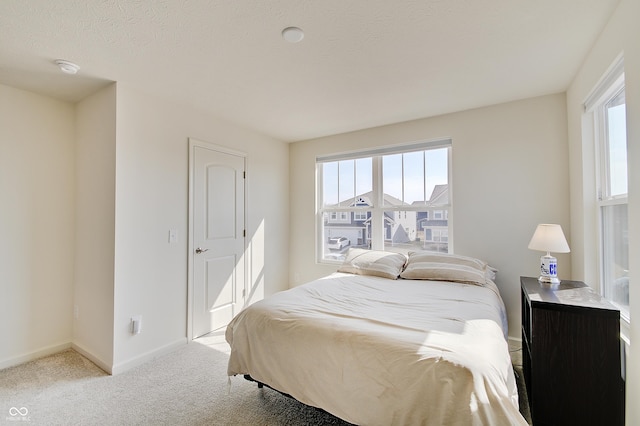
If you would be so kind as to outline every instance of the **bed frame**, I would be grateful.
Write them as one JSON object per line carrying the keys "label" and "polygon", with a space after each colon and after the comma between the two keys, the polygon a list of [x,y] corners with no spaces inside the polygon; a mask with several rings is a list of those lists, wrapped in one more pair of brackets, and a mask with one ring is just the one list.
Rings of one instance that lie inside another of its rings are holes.
{"label": "bed frame", "polygon": [[245,374],[243,377],[248,381],[257,383],[258,388],[261,389],[266,386],[266,387],[275,391],[287,397],[295,400],[295,398],[290,395],[273,388],[273,387],[269,386],[269,385],[254,379],[249,374]]}
{"label": "bed frame", "polygon": [[264,383],[254,379],[248,373],[242,376],[248,381],[256,383],[259,389],[266,387],[272,390],[305,406],[311,408],[320,412],[326,413],[330,415],[336,417],[332,414],[321,408],[308,405],[301,402],[292,396],[286,393],[280,391]]}

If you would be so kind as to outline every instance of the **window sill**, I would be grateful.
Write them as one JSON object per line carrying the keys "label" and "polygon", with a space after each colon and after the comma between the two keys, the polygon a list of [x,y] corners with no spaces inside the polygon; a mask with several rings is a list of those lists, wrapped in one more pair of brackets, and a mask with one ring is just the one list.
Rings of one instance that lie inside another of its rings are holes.
{"label": "window sill", "polygon": [[621,339],[624,341],[627,346],[630,346],[630,319],[626,317],[621,317],[620,322],[620,329]]}

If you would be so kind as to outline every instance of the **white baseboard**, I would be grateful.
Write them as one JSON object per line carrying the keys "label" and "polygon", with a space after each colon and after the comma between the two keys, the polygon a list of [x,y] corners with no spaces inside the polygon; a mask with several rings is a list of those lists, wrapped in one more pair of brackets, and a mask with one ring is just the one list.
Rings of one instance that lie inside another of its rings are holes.
{"label": "white baseboard", "polygon": [[72,347],[72,342],[65,342],[53,345],[31,352],[15,357],[10,358],[0,361],[0,370],[21,364],[40,358],[57,353],[63,351]]}
{"label": "white baseboard", "polygon": [[522,340],[521,337],[513,337],[509,336],[508,339],[509,342],[513,344],[517,344],[520,345],[522,344]]}
{"label": "white baseboard", "polygon": [[74,342],[71,344],[71,348],[85,357],[91,361],[104,371],[109,374],[114,374],[111,372],[112,368],[111,365],[100,358],[96,356],[84,347]]}
{"label": "white baseboard", "polygon": [[187,337],[179,338],[173,342],[159,348],[147,352],[123,362],[113,365],[110,374],[114,375],[122,373],[130,369],[143,364],[147,362],[169,353],[187,344],[188,342]]}
{"label": "white baseboard", "polygon": [[18,356],[9,358],[0,361],[0,370],[18,365],[63,351],[71,348],[79,353],[91,361],[108,374],[113,375],[119,374],[123,372],[171,352],[188,343],[187,337],[184,337],[159,348],[147,352],[123,362],[117,364],[111,365],[98,357],[81,345],[73,342],[66,342],[50,346]]}

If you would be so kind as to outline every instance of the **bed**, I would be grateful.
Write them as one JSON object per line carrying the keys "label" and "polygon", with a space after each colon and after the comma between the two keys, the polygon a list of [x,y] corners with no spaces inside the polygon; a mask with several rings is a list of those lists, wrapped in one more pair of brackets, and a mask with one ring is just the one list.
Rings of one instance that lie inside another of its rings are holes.
{"label": "bed", "polygon": [[229,376],[241,375],[289,395],[305,404],[320,408],[346,421],[361,425],[456,424],[465,425],[527,425],[518,408],[518,394],[506,339],[507,324],[504,305],[493,280],[495,270],[480,260],[462,256],[410,253],[408,259],[404,255],[351,248],[342,267],[334,274],[276,294],[244,309],[228,325],[225,336],[231,348],[228,370]]}

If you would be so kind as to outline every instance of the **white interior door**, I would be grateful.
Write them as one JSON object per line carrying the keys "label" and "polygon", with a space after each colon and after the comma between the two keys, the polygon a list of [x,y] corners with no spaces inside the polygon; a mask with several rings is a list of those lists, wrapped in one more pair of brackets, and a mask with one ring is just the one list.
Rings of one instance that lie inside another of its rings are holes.
{"label": "white interior door", "polygon": [[200,146],[193,146],[193,181],[193,199],[192,218],[193,222],[192,267],[192,337],[194,338],[225,327],[237,312],[242,308],[245,291],[245,259],[244,254],[245,240],[245,157],[218,151]]}

